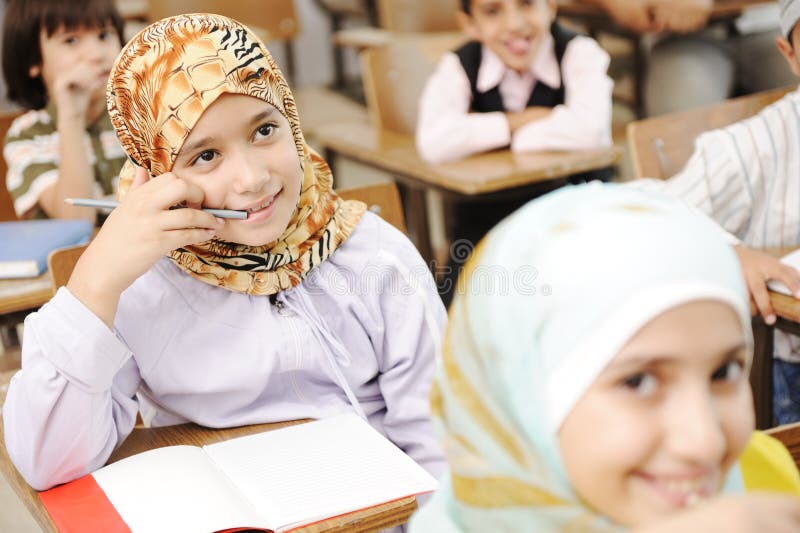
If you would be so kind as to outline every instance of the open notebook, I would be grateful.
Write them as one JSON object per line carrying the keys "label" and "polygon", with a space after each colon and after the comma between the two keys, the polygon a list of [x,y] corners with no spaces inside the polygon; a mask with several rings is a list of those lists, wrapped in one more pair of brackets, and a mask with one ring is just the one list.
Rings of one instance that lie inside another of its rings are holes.
{"label": "open notebook", "polygon": [[76,481],[41,493],[40,497],[60,532],[114,532],[118,531],[190,533],[213,532],[239,528],[249,528],[267,531],[285,531],[304,525],[410,496],[433,491],[438,482],[409,457],[355,414],[345,414],[321,420],[234,439],[203,447],[173,446],[155,449],[119,461]]}

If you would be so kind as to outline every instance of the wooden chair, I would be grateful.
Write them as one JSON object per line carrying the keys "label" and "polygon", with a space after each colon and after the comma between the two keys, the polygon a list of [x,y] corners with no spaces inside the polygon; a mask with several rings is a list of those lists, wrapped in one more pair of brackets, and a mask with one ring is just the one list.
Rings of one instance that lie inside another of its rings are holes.
{"label": "wooden chair", "polygon": [[336,191],[339,196],[346,200],[359,200],[365,202],[371,211],[381,216],[384,220],[392,225],[402,232],[407,233],[403,208],[398,189],[394,183],[383,183],[374,185],[340,190]]}
{"label": "wooden chair", "polygon": [[[6,183],[7,165],[4,157],[0,156],[0,222],[18,220],[14,207],[13,199],[7,189]],[[5,112],[0,114],[0,140],[4,140],[7,132],[10,127],[12,122],[20,115],[20,112]]]}
{"label": "wooden chair", "polygon": [[377,0],[377,11],[380,27],[389,31],[402,32],[439,32],[458,31],[459,29],[455,15],[459,8],[459,0]]}
{"label": "wooden chair", "polygon": [[680,171],[693,152],[695,138],[703,132],[724,127],[754,115],[766,106],[778,100],[795,87],[789,87],[759,93],[729,100],[717,105],[659,116],[630,123],[627,128],[628,143],[636,177],[665,179]]}
{"label": "wooden chair", "polygon": [[294,58],[291,40],[299,34],[299,21],[293,0],[239,0],[149,0],[148,18],[153,21],[183,13],[215,13],[232,18],[248,26],[265,42],[280,41],[286,48],[286,72],[288,79],[294,76]]}
{"label": "wooden chair", "polygon": [[429,36],[398,37],[391,40],[387,45],[364,50],[360,55],[367,108],[372,122],[378,127],[401,133],[413,135],[416,125],[418,102],[421,92],[439,57],[466,40],[466,36],[459,34],[433,34]]}
{"label": "wooden chair", "polygon": [[50,275],[53,292],[54,293],[62,286],[66,285],[79,258],[89,245],[84,244],[55,250],[48,255],[48,270]]}
{"label": "wooden chair", "polygon": [[784,444],[789,451],[799,468],[800,466],[800,423],[794,423],[780,426],[767,430],[766,433],[779,440]]}

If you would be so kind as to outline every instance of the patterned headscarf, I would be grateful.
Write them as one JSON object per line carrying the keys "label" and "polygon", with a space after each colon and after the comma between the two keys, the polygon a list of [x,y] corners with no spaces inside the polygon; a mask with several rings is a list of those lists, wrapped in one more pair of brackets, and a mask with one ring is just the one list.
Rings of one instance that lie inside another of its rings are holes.
{"label": "patterned headscarf", "polygon": [[[226,17],[208,14],[190,14],[163,19],[142,30],[123,49],[111,73],[108,88],[108,110],[119,139],[130,159],[154,176],[170,171],[185,141],[203,113],[221,95],[227,93],[250,95],[272,104],[289,121],[303,174],[301,192],[297,206],[286,229],[276,241],[259,246],[248,246],[216,239],[172,251],[168,256],[184,271],[204,282],[247,294],[268,295],[295,286],[317,265],[326,259],[352,232],[366,208],[362,202],[342,201],[332,190],[332,175],[326,162],[305,143],[293,96],[280,71],[261,41],[246,27]],[[126,193],[133,178],[134,166],[128,163],[120,175],[120,199]]]}
{"label": "patterned headscarf", "polygon": [[[530,203],[496,227],[478,247],[466,269],[453,304],[443,349],[443,358],[432,393],[432,412],[443,436],[451,471],[429,503],[411,520],[411,532],[596,532],[615,531],[620,528],[585,505],[573,490],[559,452],[558,431],[566,416],[612,358],[641,327],[668,309],[691,301],[708,299],[722,302],[736,311],[751,351],[748,301],[736,257],[711,223],[676,200],[622,186],[593,184],[563,189]],[[723,491],[743,490],[739,466],[730,471]]]}

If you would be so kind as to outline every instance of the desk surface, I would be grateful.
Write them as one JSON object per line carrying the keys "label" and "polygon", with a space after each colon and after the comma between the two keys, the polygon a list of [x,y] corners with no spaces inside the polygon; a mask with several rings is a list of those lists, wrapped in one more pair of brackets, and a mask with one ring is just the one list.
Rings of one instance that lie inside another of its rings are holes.
{"label": "desk surface", "polygon": [[[136,428],[123,445],[112,454],[109,463],[114,462],[134,454],[158,447],[182,444],[203,445],[241,436],[280,428],[302,422],[301,421],[264,424],[220,430],[205,428],[191,424],[159,428]],[[361,511],[338,517],[295,530],[298,532],[309,533],[358,531],[360,533],[375,531],[405,523],[417,508],[414,496]],[[12,465],[6,451],[2,423],[0,418],[0,470],[14,491],[23,502],[43,531],[52,532],[56,531],[39,499],[36,491],[29,487]],[[8,384],[15,371],[0,373],[0,407],[4,403]]]}
{"label": "desk surface", "polygon": [[385,171],[419,186],[464,195],[474,195],[499,191],[565,177],[577,173],[614,165],[619,155],[615,148],[587,151],[532,153],[513,153],[508,150],[489,152],[450,163],[430,164],[423,161],[416,152],[413,136],[376,128],[365,122],[352,122],[327,125],[318,129],[315,136],[324,147],[337,153]]}
{"label": "desk surface", "polygon": [[[715,0],[711,16],[712,19],[720,19],[738,16],[746,9],[757,5],[769,3],[774,0]],[[557,2],[559,15],[576,17],[597,18],[608,18],[608,15],[599,7],[576,0],[558,0]]]}
{"label": "desk surface", "polygon": [[46,272],[37,278],[19,279],[6,279],[0,280],[0,315],[30,309],[38,308],[49,300],[52,295],[51,281],[48,273]]}

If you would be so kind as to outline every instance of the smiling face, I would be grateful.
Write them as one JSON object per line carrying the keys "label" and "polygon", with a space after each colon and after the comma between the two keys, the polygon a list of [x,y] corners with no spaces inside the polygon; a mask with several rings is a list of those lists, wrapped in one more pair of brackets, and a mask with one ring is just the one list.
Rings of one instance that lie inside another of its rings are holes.
{"label": "smiling face", "polygon": [[745,369],[746,354],[745,337],[737,315],[729,306],[718,302],[696,301],[668,310],[644,326],[609,363],[567,416],[558,434],[561,455],[570,480],[580,498],[598,512],[627,527],[638,527],[717,493],[728,471],[743,450],[754,427],[752,400]]}
{"label": "smiling face", "polygon": [[470,15],[459,11],[458,16],[461,26],[470,38],[481,42],[497,55],[506,66],[519,72],[527,70],[538,53],[543,36],[547,34],[554,17],[556,8],[554,0],[472,0]]}
{"label": "smiling face", "polygon": [[226,220],[224,228],[217,233],[217,237],[225,241],[254,246],[264,245],[275,241],[285,230],[296,208],[303,178],[298,155],[288,120],[270,104],[254,97],[236,94],[224,94],[206,109],[186,140],[173,166],[173,171],[178,177],[196,185],[204,191],[203,207],[239,210],[248,210],[247,220]]}

